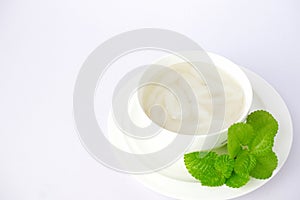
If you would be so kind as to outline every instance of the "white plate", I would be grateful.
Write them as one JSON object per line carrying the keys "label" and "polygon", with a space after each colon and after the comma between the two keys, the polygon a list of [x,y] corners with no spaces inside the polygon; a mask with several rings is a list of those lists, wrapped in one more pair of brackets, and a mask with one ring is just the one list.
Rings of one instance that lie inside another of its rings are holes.
{"label": "white plate", "polygon": [[211,199],[229,199],[239,197],[255,190],[262,186],[278,173],[287,159],[292,144],[293,134],[291,116],[285,103],[281,97],[272,86],[265,81],[265,80],[254,73],[244,68],[244,70],[251,82],[253,88],[254,94],[253,104],[252,105],[251,110],[263,109],[269,111],[279,121],[279,131],[276,137],[274,148],[279,160],[277,169],[273,173],[272,177],[266,180],[259,180],[252,178],[244,187],[237,189],[233,189],[226,186],[216,187],[207,187],[203,186],[198,182],[188,182],[174,179],[158,173],[143,175],[139,175],[135,176],[142,184],[156,192],[172,198],[188,200]]}

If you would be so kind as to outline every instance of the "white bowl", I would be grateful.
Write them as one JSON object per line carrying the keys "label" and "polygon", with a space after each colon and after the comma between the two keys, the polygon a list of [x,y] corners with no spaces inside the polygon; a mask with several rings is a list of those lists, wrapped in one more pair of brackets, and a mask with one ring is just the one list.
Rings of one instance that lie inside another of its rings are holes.
{"label": "white bowl", "polygon": [[[240,68],[240,67],[229,60],[221,56],[212,53],[208,53],[209,57],[213,62],[216,67],[221,69],[229,74],[240,86],[244,94],[244,106],[239,119],[234,122],[243,122],[248,114],[251,106],[253,97],[252,88],[250,82],[244,72]],[[135,154],[137,152],[144,153],[151,153],[159,150],[165,147],[175,138],[178,133],[165,129],[160,127],[160,132],[155,136],[146,140],[137,141],[139,140],[125,136],[125,137]],[[217,148],[225,144],[227,140],[227,133],[228,127],[225,128],[217,132],[201,135],[193,135],[194,139],[191,145],[187,150],[187,152],[209,150],[213,148]],[[134,95],[130,102],[129,111],[131,119],[134,123],[138,126],[144,127],[148,125],[152,122],[149,118],[145,113],[139,102],[137,95]],[[182,63],[182,59],[174,55],[170,55],[162,58],[156,63],[165,66],[170,66],[178,63]]]}

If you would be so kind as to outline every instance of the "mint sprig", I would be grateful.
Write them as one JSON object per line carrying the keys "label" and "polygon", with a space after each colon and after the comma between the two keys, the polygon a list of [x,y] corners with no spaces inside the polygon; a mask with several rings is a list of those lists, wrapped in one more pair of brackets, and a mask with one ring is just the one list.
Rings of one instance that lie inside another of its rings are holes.
{"label": "mint sprig", "polygon": [[273,151],[274,139],[278,130],[278,123],[271,114],[266,111],[261,110],[251,113],[247,118],[246,123],[237,123],[231,126],[228,130],[228,142],[227,146],[228,154],[219,155],[213,151],[209,152],[196,152],[185,154],[184,159],[185,165],[189,173],[198,180],[205,186],[220,186],[224,184],[233,188],[238,188],[244,186],[250,179],[252,177],[259,179],[266,179],[271,177],[278,164],[278,160],[276,155]]}

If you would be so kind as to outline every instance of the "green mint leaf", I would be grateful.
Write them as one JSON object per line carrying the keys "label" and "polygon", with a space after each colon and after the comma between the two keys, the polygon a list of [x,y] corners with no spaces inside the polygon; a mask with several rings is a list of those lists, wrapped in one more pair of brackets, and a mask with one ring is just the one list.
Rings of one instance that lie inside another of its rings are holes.
{"label": "green mint leaf", "polygon": [[206,174],[202,176],[201,177],[200,181],[203,186],[221,186],[225,183],[226,179],[223,175],[216,170],[208,170],[204,173]]}
{"label": "green mint leaf", "polygon": [[250,175],[255,178],[260,179],[266,179],[272,176],[273,171],[275,170],[278,164],[278,159],[276,155],[273,151],[271,151],[261,156],[257,155],[255,156],[256,160],[256,164],[254,168],[251,170]]}
{"label": "green mint leaf", "polygon": [[254,155],[262,155],[267,153],[271,151],[274,143],[274,137],[271,135],[262,131],[260,133],[259,131],[249,146],[249,148],[250,152]]}
{"label": "green mint leaf", "polygon": [[203,173],[210,169],[211,169],[214,164],[214,161],[217,156],[217,154],[213,152],[192,152],[194,153],[185,154],[184,157],[184,161],[187,169],[192,176],[197,179],[200,180]]}
{"label": "green mint leaf", "polygon": [[250,124],[253,128],[256,134],[257,135],[259,135],[262,131],[262,133],[267,134],[271,136],[275,137],[276,134],[278,130],[278,123],[276,120],[269,112],[261,110],[257,110],[259,111],[252,112],[247,118],[247,124]]}
{"label": "green mint leaf", "polygon": [[257,155],[262,155],[271,151],[274,143],[274,138],[278,130],[278,124],[271,114],[265,111],[259,110],[261,111],[256,111],[250,114],[247,118],[247,124],[250,124],[253,128],[255,132],[255,136],[252,142],[249,146],[249,148],[252,154]]}
{"label": "green mint leaf", "polygon": [[233,158],[235,158],[238,154],[239,152],[243,150],[247,150],[249,148],[248,146],[251,142],[254,136],[254,131],[251,125],[243,123],[238,123],[231,126],[228,131],[228,149],[229,155]]}
{"label": "green mint leaf", "polygon": [[229,187],[235,188],[239,188],[243,186],[250,180],[250,176],[249,175],[243,176],[239,175],[235,173],[233,173],[231,177],[228,179],[227,179],[225,184]]}
{"label": "green mint leaf", "polygon": [[216,158],[214,166],[216,170],[222,173],[222,174],[225,178],[229,178],[231,176],[234,166],[234,160],[228,155],[224,155],[226,154],[222,155],[221,155]]}
{"label": "green mint leaf", "polygon": [[202,183],[202,185],[207,186],[220,186],[224,184],[227,176],[228,178],[231,174],[233,169],[234,161],[227,155],[228,156],[224,155],[219,156],[214,152],[192,152],[194,153],[185,154],[184,159],[185,164],[188,171],[191,175]]}
{"label": "green mint leaf", "polygon": [[244,176],[249,176],[250,171],[254,168],[256,164],[256,160],[254,156],[249,154],[249,152],[244,150],[243,151],[239,153],[235,160],[234,167],[234,172],[239,175]]}

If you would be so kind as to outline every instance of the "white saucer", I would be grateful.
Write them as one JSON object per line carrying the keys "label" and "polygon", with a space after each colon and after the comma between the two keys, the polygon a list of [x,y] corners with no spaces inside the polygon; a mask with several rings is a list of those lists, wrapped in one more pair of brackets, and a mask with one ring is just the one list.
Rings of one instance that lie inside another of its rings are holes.
{"label": "white saucer", "polygon": [[254,95],[253,103],[251,109],[252,110],[262,109],[271,112],[274,117],[279,121],[279,131],[276,137],[274,148],[279,160],[277,169],[274,172],[272,177],[266,180],[251,179],[244,187],[237,189],[233,189],[226,186],[216,187],[207,187],[203,186],[198,182],[188,182],[174,179],[158,173],[143,175],[136,175],[135,177],[143,184],[154,191],[169,197],[177,199],[191,200],[206,199],[229,199],[238,197],[254,191],[268,182],[271,178],[275,176],[282,167],[286,160],[290,151],[292,143],[293,135],[291,116],[285,103],[281,97],[270,84],[268,84],[265,80],[249,70],[243,68],[252,84]]}

